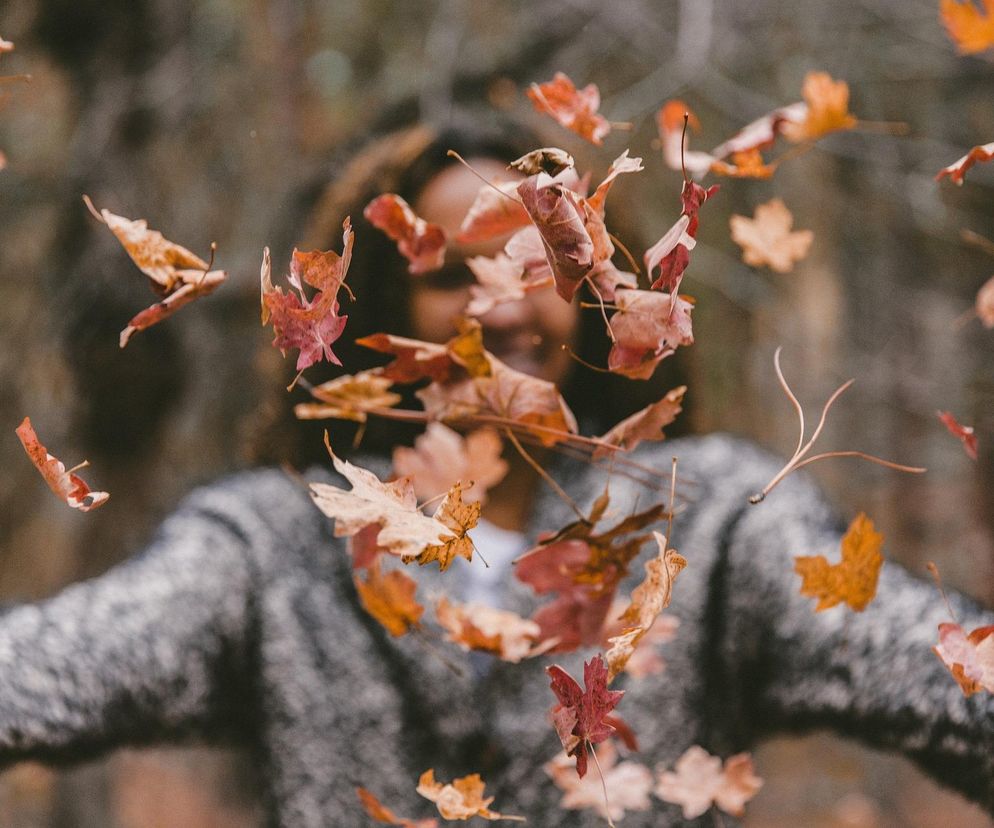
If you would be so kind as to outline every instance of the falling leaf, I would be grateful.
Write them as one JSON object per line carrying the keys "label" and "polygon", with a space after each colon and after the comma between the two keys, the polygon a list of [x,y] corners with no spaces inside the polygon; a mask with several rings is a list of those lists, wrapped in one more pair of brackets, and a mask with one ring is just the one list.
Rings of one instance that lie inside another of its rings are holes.
{"label": "falling leaf", "polygon": [[457,481],[448,492],[433,516],[433,520],[439,522],[449,531],[441,536],[439,543],[428,544],[417,554],[406,554],[402,559],[406,562],[415,559],[421,566],[436,560],[441,571],[445,571],[456,557],[463,557],[468,561],[472,561],[473,543],[467,534],[478,522],[481,509],[479,501],[465,503],[462,499],[462,486]]}
{"label": "falling leaf", "polygon": [[698,151],[690,151],[687,145],[689,141],[684,135],[684,120],[686,115],[688,129],[695,131],[700,130],[700,121],[682,100],[671,100],[666,102],[656,115],[657,127],[664,160],[671,169],[678,170],[685,168],[690,175],[697,176],[706,173],[715,159],[712,154]]}
{"label": "falling leaf", "polygon": [[814,236],[811,230],[791,231],[794,218],[781,199],[775,198],[769,202],[756,207],[753,219],[738,215],[731,215],[730,220],[732,239],[743,248],[743,261],[752,266],[768,265],[771,269],[779,273],[788,273],[793,269],[793,265],[807,255]]}
{"label": "falling leaf", "polygon": [[589,277],[601,299],[606,302],[614,302],[618,288],[636,288],[638,283],[636,274],[618,269],[608,259],[597,263],[591,271]]}
{"label": "falling leaf", "polygon": [[508,662],[519,663],[522,659],[544,653],[548,646],[536,646],[541,634],[540,626],[533,621],[522,618],[515,613],[477,604],[460,605],[451,603],[443,597],[436,604],[436,619],[447,632],[447,639],[457,644],[465,650],[489,652]]}
{"label": "falling leaf", "polygon": [[449,376],[454,364],[445,345],[402,337],[384,333],[377,333],[356,340],[356,344],[394,356],[394,361],[381,369],[383,376],[395,382],[404,384],[411,383],[427,378],[437,381],[445,381]]}
{"label": "falling leaf", "polygon": [[582,280],[594,265],[594,245],[586,228],[579,198],[573,191],[557,180],[543,173],[527,178],[518,185],[517,191],[530,218],[539,232],[555,281],[556,292],[567,301],[571,301]]}
{"label": "falling leaf", "polygon": [[360,787],[355,790],[364,809],[368,815],[379,823],[400,826],[404,828],[437,828],[439,822],[435,819],[428,819],[414,820],[397,817],[392,810],[383,805],[371,791]]}
{"label": "falling leaf", "polygon": [[6,40],[0,37],[0,54],[9,52],[13,51],[15,47],[14,43]]}
{"label": "falling leaf", "polygon": [[555,177],[567,170],[573,169],[575,165],[573,157],[564,150],[554,147],[544,147],[529,152],[510,163],[509,168],[517,170],[527,176],[537,175],[543,173]]}
{"label": "falling leaf", "polygon": [[141,271],[149,278],[152,289],[163,298],[131,319],[120,335],[119,344],[123,348],[135,332],[145,329],[165,319],[190,302],[213,292],[228,277],[225,271],[210,271],[210,265],[187,249],[164,238],[158,231],[150,230],[145,220],[130,220],[103,209],[98,212],[88,197],[84,196],[84,201],[93,216],[109,228]]}
{"label": "falling leaf", "polygon": [[[262,295],[262,325],[272,322],[275,337],[272,343],[285,355],[288,349],[299,348],[296,370],[302,371],[322,359],[337,365],[342,365],[330,346],[342,335],[348,316],[339,316],[338,292],[343,286],[351,259],[354,235],[347,217],[343,223],[343,252],[340,256],[333,251],[293,252],[287,280],[296,293],[289,291],[284,294],[281,288],[272,284],[269,249],[265,250],[260,276]],[[303,286],[304,282],[316,290],[314,296],[308,300]]]}
{"label": "falling leaf", "polygon": [[654,793],[661,799],[682,806],[684,819],[692,819],[701,816],[713,805],[734,816],[743,816],[745,804],[756,795],[764,781],[755,775],[751,756],[747,753],[740,753],[728,758],[723,767],[720,757],[713,756],[695,744],[685,752],[676,763],[674,772],[668,771],[662,772]]}
{"label": "falling leaf", "polygon": [[975,54],[986,50],[994,46],[994,0],[982,0],[983,10],[979,9],[974,0],[940,0],[940,18],[961,54]]}
{"label": "falling leaf", "polygon": [[790,141],[796,142],[816,140],[832,132],[853,129],[857,124],[857,119],[848,111],[849,97],[849,86],[844,80],[834,80],[827,72],[809,72],[805,77],[802,87],[802,96],[807,107],[804,119],[800,123],[787,121],[782,128],[783,135]]}
{"label": "falling leaf", "polygon": [[617,292],[614,302],[619,310],[609,319],[615,340],[608,356],[608,367],[610,371],[635,379],[648,379],[662,359],[673,354],[678,346],[690,345],[694,342],[690,315],[693,308],[692,299],[682,296],[676,297],[656,291],[622,289]]}
{"label": "falling leaf", "polygon": [[369,411],[394,407],[403,399],[400,395],[390,390],[393,384],[392,380],[384,376],[381,369],[370,369],[354,375],[345,375],[311,388],[310,393],[319,402],[297,404],[293,410],[297,419],[317,419],[334,418],[365,422]]}
{"label": "falling leaf", "polygon": [[92,491],[84,481],[71,471],[67,472],[63,463],[47,452],[46,448],[40,443],[28,416],[25,418],[15,431],[31,461],[54,493],[72,508],[87,512],[104,504],[109,498],[109,493]]}
{"label": "falling leaf", "polygon": [[967,634],[960,625],[946,622],[939,625],[939,644],[932,649],[948,668],[960,686],[965,696],[984,690],[994,693],[994,630],[994,625],[977,628]]}
{"label": "falling leaf", "polygon": [[605,177],[590,197],[585,200],[586,204],[591,208],[603,214],[607,196],[619,175],[644,171],[641,157],[629,157],[627,149],[612,162]]}
{"label": "falling leaf", "polygon": [[952,164],[942,169],[935,177],[937,181],[947,176],[956,184],[962,186],[966,172],[977,163],[987,162],[994,158],[994,142],[988,144],[975,146],[965,155]]}
{"label": "falling leaf", "polygon": [[977,437],[974,432],[974,428],[961,425],[950,412],[937,412],[938,418],[946,427],[951,434],[961,440],[964,450],[969,457],[976,461],[978,458],[978,442]]}
{"label": "falling leaf", "polygon": [[[659,615],[648,631],[633,644],[633,651],[629,656],[621,669],[630,677],[636,679],[663,673],[667,664],[658,651],[660,646],[673,640],[679,627],[679,619],[672,615],[664,613]],[[609,613],[609,623],[604,627],[602,648],[610,649],[610,640],[616,637],[626,635],[625,630],[630,628],[620,620],[620,616],[627,606],[629,602],[615,598]],[[631,638],[636,637],[630,630]]]}
{"label": "falling leaf", "polygon": [[453,780],[453,782],[445,784],[435,781],[433,769],[429,769],[421,775],[416,791],[422,796],[435,803],[443,818],[451,820],[466,820],[476,816],[491,820],[502,820],[525,821],[523,817],[510,815],[503,815],[488,808],[494,797],[483,798],[485,785],[479,774],[473,774]]}
{"label": "falling leaf", "polygon": [[975,310],[979,319],[984,326],[989,329],[994,327],[994,277],[991,277],[979,290],[976,297],[975,306]]}
{"label": "falling leaf", "polygon": [[487,314],[497,305],[521,299],[526,295],[526,284],[523,280],[524,269],[520,262],[514,261],[504,253],[499,253],[493,258],[478,256],[467,259],[466,264],[474,274],[477,283],[470,286],[470,300],[465,311],[467,316],[478,317]]}
{"label": "falling leaf", "polygon": [[364,209],[364,217],[376,228],[383,231],[389,238],[397,243],[399,252],[408,260],[410,274],[421,274],[439,269],[444,263],[447,238],[445,232],[439,225],[429,223],[417,216],[405,200],[396,194],[383,194],[371,201]]}
{"label": "falling leaf", "polygon": [[610,123],[597,112],[600,106],[600,94],[596,85],[591,83],[579,91],[570,78],[562,72],[557,72],[552,81],[533,85],[526,91],[536,110],[551,116],[561,125],[596,145],[600,145],[611,129]]}
{"label": "falling leaf", "polygon": [[[648,811],[651,806],[650,794],[654,785],[654,778],[649,769],[639,763],[628,761],[617,762],[617,752],[610,741],[603,744],[597,751],[599,767],[603,776],[603,785],[599,775],[591,774],[579,779],[575,771],[575,759],[560,753],[542,767],[564,794],[560,802],[560,807],[572,810],[593,809],[606,819],[621,820],[626,811]],[[608,795],[605,800],[605,787]]]}
{"label": "falling leaf", "polygon": [[651,286],[652,290],[664,290],[672,293],[678,290],[683,274],[689,263],[690,252],[696,246],[696,234],[698,227],[698,211],[705,201],[719,191],[719,187],[714,185],[706,189],[692,181],[685,181],[681,193],[682,212],[676,223],[644,254],[644,262],[647,272],[652,279],[656,267],[660,268],[659,275],[654,278]]}
{"label": "falling leaf", "polygon": [[[666,439],[662,429],[673,422],[682,409],[682,400],[687,389],[685,385],[671,390],[661,399],[624,419],[599,438],[601,442],[618,446],[626,451],[631,451],[642,441],[658,441]],[[594,453],[595,458],[607,453],[606,449],[598,448]]]}
{"label": "falling leaf", "polygon": [[854,611],[863,611],[875,595],[879,572],[883,562],[881,551],[883,535],[875,531],[872,521],[863,513],[859,513],[850,525],[841,542],[841,562],[830,565],[823,555],[795,557],[795,572],[802,577],[801,595],[819,599],[814,611],[821,612],[845,601]]}
{"label": "falling leaf", "polygon": [[667,548],[665,535],[654,531],[653,536],[659,548],[658,556],[645,563],[646,578],[633,590],[630,604],[620,619],[626,626],[621,634],[609,639],[610,648],[606,655],[609,668],[608,682],[612,681],[624,668],[641,640],[648,632],[663,609],[670,605],[674,581],[688,562],[674,550]]}
{"label": "falling leaf", "polygon": [[552,708],[553,723],[567,756],[576,756],[576,774],[580,779],[586,774],[588,748],[609,738],[617,730],[609,714],[621,700],[625,691],[611,691],[607,689],[607,668],[599,654],[584,664],[584,689],[567,672],[556,664],[545,668],[551,679],[551,687],[559,703]]}
{"label": "falling leaf", "polygon": [[465,489],[464,494],[467,499],[485,502],[486,491],[501,481],[507,473],[508,463],[501,458],[502,442],[498,433],[492,428],[477,429],[464,437],[442,423],[432,422],[427,425],[425,432],[416,439],[414,448],[396,447],[393,453],[393,466],[397,475],[411,477],[417,497],[426,500],[448,490],[456,481],[473,481],[472,485]]}
{"label": "falling leaf", "polygon": [[504,253],[516,266],[521,268],[523,272],[522,280],[526,283],[547,283],[553,280],[553,274],[541,235],[535,225],[530,225],[516,233],[509,239],[504,249]]}
{"label": "falling leaf", "polygon": [[396,569],[383,574],[379,562],[375,562],[367,570],[366,580],[354,575],[354,583],[362,606],[371,615],[393,636],[398,637],[404,635],[413,627],[417,626],[424,611],[424,607],[415,601],[414,596],[417,586],[416,582],[409,576]]}
{"label": "falling leaf", "polygon": [[772,178],[779,164],[778,160],[768,164],[763,157],[761,150],[757,148],[732,153],[730,163],[725,161],[716,159],[711,165],[710,170],[714,174],[728,177],[761,180]]}
{"label": "falling leaf", "polygon": [[444,570],[455,555],[472,558],[472,543],[464,534],[475,522],[470,523],[473,510],[478,518],[479,504],[462,504],[460,486],[451,489],[432,517],[426,516],[419,510],[411,482],[407,479],[386,483],[381,482],[372,472],[352,464],[331,453],[334,467],[353,487],[348,491],[329,484],[315,483],[310,485],[312,498],[323,513],[335,519],[335,536],[353,536],[371,524],[380,524],[377,543],[382,549],[407,561],[416,560],[421,564],[437,559]]}
{"label": "falling leaf", "polygon": [[529,224],[530,218],[515,194],[519,181],[482,184],[474,201],[462,222],[457,237],[458,241],[464,243],[480,242],[504,235]]}

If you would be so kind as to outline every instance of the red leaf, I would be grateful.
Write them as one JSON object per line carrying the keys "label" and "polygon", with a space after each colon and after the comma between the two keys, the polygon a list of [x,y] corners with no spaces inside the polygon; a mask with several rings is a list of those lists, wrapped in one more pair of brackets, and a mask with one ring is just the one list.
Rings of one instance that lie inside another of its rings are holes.
{"label": "red leaf", "polygon": [[596,145],[601,145],[605,136],[611,131],[611,124],[597,112],[600,105],[600,96],[598,88],[595,84],[588,84],[585,88],[578,90],[570,78],[562,72],[557,72],[552,81],[533,85],[526,91],[536,110],[551,116],[561,125]]}
{"label": "red leaf", "polygon": [[383,231],[391,239],[397,243],[399,252],[408,260],[410,274],[420,274],[439,269],[444,264],[446,241],[445,231],[438,225],[429,223],[417,216],[404,199],[394,194],[382,194],[372,201],[364,208],[364,217],[375,227]]}
{"label": "red leaf", "polygon": [[615,341],[608,356],[608,367],[611,371],[631,378],[646,379],[650,377],[659,361],[673,353],[676,347],[694,343],[690,315],[693,308],[692,300],[654,291],[620,289],[615,300],[618,310],[609,320]]}
{"label": "red leaf", "polygon": [[[339,315],[338,291],[344,284],[351,257],[354,236],[348,217],[343,224],[343,252],[341,256],[333,251],[293,252],[288,282],[297,292],[288,291],[285,295],[281,288],[272,284],[269,250],[265,249],[261,273],[262,303],[262,324],[267,324],[271,319],[275,336],[273,344],[285,354],[288,349],[295,348],[299,349],[296,367],[300,372],[323,358],[336,365],[342,364],[330,347],[341,335],[348,317]],[[308,299],[304,291],[303,282],[317,290],[312,299]]]}
{"label": "red leaf", "polygon": [[961,425],[950,412],[937,412],[937,416],[946,427],[952,435],[961,440],[963,445],[964,450],[969,457],[976,461],[978,458],[978,442],[977,437],[974,432],[974,428]]}
{"label": "red leaf", "polygon": [[557,293],[567,301],[571,301],[582,280],[594,265],[594,245],[586,228],[579,197],[559,180],[541,173],[526,179],[518,185],[517,191],[527,212],[538,230],[554,277]]}
{"label": "red leaf", "polygon": [[611,691],[607,689],[607,667],[599,655],[584,664],[584,689],[564,670],[556,664],[545,669],[551,678],[551,687],[559,702],[551,711],[557,733],[568,756],[576,756],[577,775],[582,778],[586,774],[588,746],[605,741],[615,732],[616,727],[605,720],[624,695],[624,691]]}
{"label": "red leaf", "polygon": [[645,253],[644,260],[647,272],[651,278],[654,269],[658,266],[660,271],[650,288],[673,293],[677,291],[685,270],[689,263],[689,255],[696,243],[695,239],[698,226],[698,211],[705,201],[718,191],[719,185],[713,185],[706,189],[692,181],[688,180],[684,182],[681,194],[682,212],[676,223],[664,234],[662,238]]}
{"label": "red leaf", "polygon": [[27,416],[15,430],[27,454],[53,492],[68,505],[85,512],[103,505],[109,497],[108,493],[91,491],[87,484],[74,473],[66,471],[64,464],[48,453],[44,446],[40,443],[28,417]]}
{"label": "red leaf", "polygon": [[982,163],[994,159],[994,142],[983,145],[975,146],[965,155],[952,164],[942,169],[935,177],[937,181],[947,176],[956,184],[961,186],[967,171],[978,162]]}
{"label": "red leaf", "polygon": [[464,243],[478,242],[504,235],[529,224],[528,214],[514,195],[519,182],[512,181],[482,185],[474,201],[462,222],[457,237],[458,241]]}

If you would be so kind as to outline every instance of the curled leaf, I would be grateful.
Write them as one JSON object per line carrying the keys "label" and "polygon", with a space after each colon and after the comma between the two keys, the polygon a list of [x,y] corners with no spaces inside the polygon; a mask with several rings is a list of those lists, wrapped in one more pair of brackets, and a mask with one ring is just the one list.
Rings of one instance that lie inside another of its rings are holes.
{"label": "curled leaf", "polygon": [[978,441],[973,427],[964,426],[960,424],[950,412],[938,412],[937,414],[939,419],[946,427],[950,433],[961,441],[965,452],[971,459],[976,461],[978,457]]}
{"label": "curled leaf", "polygon": [[365,422],[369,411],[377,409],[390,408],[398,404],[402,399],[400,395],[390,390],[393,384],[392,380],[384,376],[381,369],[370,369],[354,375],[345,375],[311,388],[310,393],[319,402],[297,404],[293,410],[297,419],[322,419],[331,418],[352,420],[356,422]]}
{"label": "curled leaf", "polygon": [[982,0],[982,9],[972,0],[940,0],[940,18],[948,33],[961,54],[975,54],[994,47],[994,0]]}
{"label": "curled leaf", "polygon": [[574,168],[575,164],[573,157],[568,153],[561,149],[553,147],[546,147],[531,151],[510,163],[509,168],[515,169],[527,176],[537,175],[543,173],[553,177],[557,176],[563,171]]}
{"label": "curled leaf", "polygon": [[456,239],[463,243],[479,242],[507,234],[530,223],[529,217],[515,194],[519,181],[482,184],[474,201],[462,222]]}
{"label": "curled leaf", "polygon": [[[682,409],[682,400],[687,389],[685,385],[671,390],[661,399],[626,418],[614,426],[600,438],[600,442],[618,446],[625,451],[632,451],[641,441],[658,441],[666,439],[662,429],[673,422]],[[599,448],[594,451],[594,458],[607,453],[607,449]]]}
{"label": "curled leaf", "polygon": [[371,201],[364,209],[364,217],[375,227],[383,231],[389,238],[397,243],[399,252],[408,260],[410,274],[420,274],[439,269],[444,263],[447,239],[444,230],[438,225],[429,223],[417,216],[405,200],[396,194],[383,194]]}
{"label": "curled leaf", "polygon": [[71,471],[67,472],[63,463],[47,452],[46,448],[41,444],[33,428],[29,417],[25,417],[15,431],[31,461],[54,493],[69,506],[84,512],[97,508],[105,503],[109,497],[108,492],[92,491],[82,479]]}
{"label": "curled leaf", "polygon": [[994,142],[988,144],[975,146],[965,155],[950,165],[940,170],[935,177],[937,181],[947,176],[956,184],[962,186],[966,172],[977,163],[984,163],[994,159]]}
{"label": "curled leaf", "polygon": [[939,644],[933,648],[933,652],[942,660],[960,686],[966,697],[983,690],[994,693],[994,630],[994,626],[986,626],[975,629],[968,634],[957,624],[947,622],[939,625]]}
{"label": "curled leaf", "polygon": [[551,116],[561,125],[596,145],[600,145],[611,129],[610,123],[598,113],[600,102],[599,90],[595,84],[589,84],[582,89],[577,89],[572,80],[562,72],[557,72],[552,80],[541,84],[534,84],[526,91],[533,104],[535,109]]}
{"label": "curled leaf", "polygon": [[609,371],[633,378],[648,379],[662,359],[673,354],[676,347],[693,344],[691,313],[694,304],[689,297],[676,297],[656,291],[622,289],[617,292],[615,301],[618,311],[609,319],[615,340],[608,356]]}
{"label": "curled leaf", "polygon": [[421,775],[416,791],[422,796],[435,803],[443,818],[453,820],[466,820],[476,816],[491,820],[501,820],[524,821],[523,816],[503,815],[488,808],[494,797],[482,797],[486,786],[478,773],[458,778],[447,784],[436,782],[433,769],[429,769]]}
{"label": "curled leaf", "polygon": [[515,663],[546,651],[547,647],[537,646],[541,632],[539,625],[533,621],[522,618],[515,613],[477,604],[460,605],[451,603],[443,597],[436,603],[436,618],[441,626],[446,630],[448,639],[468,651],[473,650],[492,653],[502,660]]}
{"label": "curled leaf", "polygon": [[383,805],[373,793],[366,789],[359,787],[355,790],[364,809],[369,816],[379,823],[400,826],[404,828],[437,828],[439,822],[435,819],[428,819],[414,820],[397,817],[392,810]]}

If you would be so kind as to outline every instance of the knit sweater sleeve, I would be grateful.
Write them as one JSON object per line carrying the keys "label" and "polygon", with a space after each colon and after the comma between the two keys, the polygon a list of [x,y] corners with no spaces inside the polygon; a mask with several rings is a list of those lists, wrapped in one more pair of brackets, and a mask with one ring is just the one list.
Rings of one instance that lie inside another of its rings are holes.
{"label": "knit sweater sleeve", "polygon": [[248,494],[267,487],[242,483],[216,485],[196,492],[163,524],[151,544],[138,555],[95,579],[72,585],[50,600],[9,608],[0,617],[0,764],[31,758],[60,762],[78,760],[120,745],[194,737],[221,739],[233,733],[252,705],[249,632],[253,589],[252,546],[267,543],[271,534],[252,508]]}
{"label": "knit sweater sleeve", "polygon": [[[864,612],[855,612],[843,605],[816,614],[815,600],[799,595],[800,577],[794,573],[794,556],[822,554],[831,562],[839,561],[842,529],[813,485],[802,477],[788,479],[760,505],[747,505],[747,494],[758,489],[778,468],[763,454],[753,451],[730,475],[738,484],[712,578],[709,619],[713,669],[711,683],[717,711],[724,703],[737,721],[732,729],[743,743],[774,732],[827,728],[877,747],[902,752],[932,776],[994,813],[994,698],[986,691],[967,698],[931,649],[937,642],[937,625],[950,617],[934,585],[915,578],[898,564],[886,560],[881,571],[877,594]],[[994,613],[954,594],[951,603],[960,623],[968,629],[994,622]]]}

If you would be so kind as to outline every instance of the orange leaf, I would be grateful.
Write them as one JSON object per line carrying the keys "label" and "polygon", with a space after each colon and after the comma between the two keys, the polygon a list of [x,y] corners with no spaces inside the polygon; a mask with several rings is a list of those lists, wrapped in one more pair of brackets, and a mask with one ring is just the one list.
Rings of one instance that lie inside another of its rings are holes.
{"label": "orange leaf", "polygon": [[807,107],[804,120],[799,123],[789,122],[785,123],[782,128],[783,135],[790,141],[796,142],[814,140],[832,132],[851,129],[857,125],[857,119],[848,111],[849,95],[849,85],[843,80],[835,81],[827,72],[809,72],[805,77],[802,88],[802,95]]}
{"label": "orange leaf", "polygon": [[394,194],[383,194],[371,201],[364,209],[364,217],[375,227],[383,231],[389,238],[397,243],[399,252],[408,260],[410,274],[420,274],[439,269],[444,263],[447,238],[445,232],[439,225],[429,223],[417,216],[404,199]]}
{"label": "orange leaf", "polygon": [[972,54],[984,51],[994,45],[994,0],[983,0],[983,11],[971,0],[940,0],[940,18],[961,54]]}
{"label": "orange leaf", "polygon": [[491,820],[502,820],[525,821],[522,816],[503,815],[488,808],[494,797],[483,798],[485,784],[478,773],[455,779],[452,783],[445,784],[435,781],[433,769],[429,769],[421,775],[416,791],[422,796],[435,803],[443,818],[453,820],[466,820],[476,816]]}
{"label": "orange leaf", "polygon": [[561,125],[596,145],[601,145],[605,136],[611,131],[611,124],[597,112],[600,105],[600,96],[598,88],[595,84],[589,84],[582,89],[577,89],[572,80],[564,73],[558,71],[552,80],[541,84],[534,84],[527,90],[527,94],[537,111],[550,115]]}
{"label": "orange leaf", "polygon": [[[673,422],[682,409],[681,405],[687,386],[681,386],[671,390],[661,399],[619,422],[600,438],[601,442],[616,445],[626,451],[632,451],[641,441],[658,441],[666,439],[662,429]],[[605,455],[608,450],[598,447],[593,454],[594,458]]]}
{"label": "orange leaf", "polygon": [[379,562],[375,562],[367,569],[367,577],[365,581],[354,575],[354,580],[361,604],[391,635],[398,637],[407,633],[412,627],[417,626],[425,608],[414,600],[417,583],[403,572],[393,570],[385,574],[381,573]]}
{"label": "orange leaf", "polygon": [[327,418],[348,419],[357,422],[366,422],[367,412],[374,409],[394,407],[403,397],[390,390],[394,381],[384,376],[381,369],[371,369],[354,375],[345,375],[312,388],[310,394],[320,402],[297,404],[293,410],[297,419],[323,419]]}
{"label": "orange leaf", "polygon": [[988,144],[975,146],[965,155],[952,164],[940,170],[936,177],[937,181],[947,176],[956,184],[962,186],[966,172],[977,163],[987,162],[994,158],[994,142]]}
{"label": "orange leaf", "polygon": [[880,568],[883,562],[881,551],[883,535],[875,531],[872,521],[863,513],[859,513],[850,525],[841,542],[841,563],[831,565],[822,555],[795,557],[795,572],[802,577],[801,595],[819,599],[815,612],[827,609],[845,601],[854,611],[863,611],[875,595]]}
{"label": "orange leaf", "polygon": [[771,178],[776,171],[779,162],[766,163],[759,148],[753,148],[731,154],[731,163],[716,159],[712,162],[709,169],[715,174],[728,177],[764,180]]}
{"label": "orange leaf", "polygon": [[522,618],[515,613],[477,604],[460,605],[451,603],[443,597],[436,604],[436,619],[447,632],[447,639],[459,645],[467,651],[473,650],[493,653],[506,662],[518,663],[524,658],[535,656],[547,651],[547,647],[535,646],[541,632],[539,625],[533,621]]}
{"label": "orange leaf", "polygon": [[456,238],[459,242],[468,243],[483,241],[507,234],[514,230],[529,224],[529,216],[515,194],[519,181],[482,184],[474,201],[463,220]]}
{"label": "orange leaf", "polygon": [[28,417],[25,417],[21,424],[15,429],[16,433],[33,464],[41,474],[52,491],[70,507],[86,512],[103,505],[109,497],[108,493],[91,491],[87,484],[74,473],[66,471],[64,464],[48,453],[44,446],[40,443]]}
{"label": "orange leaf", "polygon": [[366,813],[373,819],[381,823],[400,826],[404,828],[437,828],[438,823],[436,819],[413,820],[397,817],[392,810],[383,805],[372,792],[366,789],[359,787],[356,792]]}
{"label": "orange leaf", "polygon": [[814,237],[811,230],[791,231],[794,218],[781,199],[777,198],[756,207],[753,219],[738,215],[731,215],[730,222],[732,239],[743,248],[743,262],[753,266],[768,265],[771,269],[779,273],[791,272],[794,264],[806,256]]}
{"label": "orange leaf", "polygon": [[464,503],[462,499],[462,484],[457,482],[448,492],[432,518],[450,531],[440,536],[440,542],[427,545],[421,552],[415,555],[404,555],[402,559],[406,562],[415,559],[421,566],[436,560],[441,571],[445,571],[455,557],[462,557],[471,562],[473,551],[473,543],[467,532],[475,526],[479,520],[481,507],[479,501]]}

